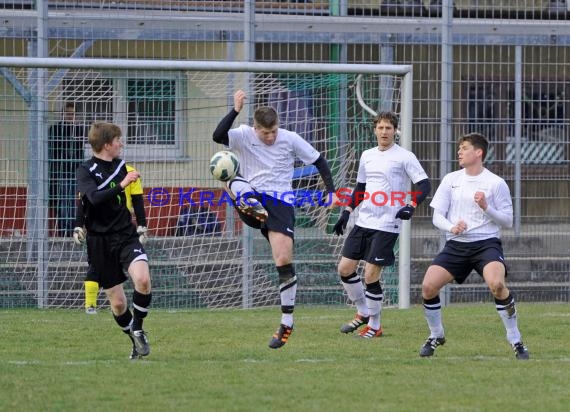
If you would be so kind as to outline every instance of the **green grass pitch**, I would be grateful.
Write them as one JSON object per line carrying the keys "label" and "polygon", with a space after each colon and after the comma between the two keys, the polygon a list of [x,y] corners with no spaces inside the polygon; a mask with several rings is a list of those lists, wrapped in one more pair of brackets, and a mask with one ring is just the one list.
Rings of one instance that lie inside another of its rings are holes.
{"label": "green grass pitch", "polygon": [[407,310],[385,309],[383,315],[384,337],[364,341],[339,332],[340,325],[352,318],[354,311],[351,307],[302,306],[296,307],[296,326],[288,344],[278,350],[268,349],[267,344],[279,321],[279,309],[228,310],[152,311],[145,322],[152,348],[149,358],[129,362],[130,340],[120,332],[107,309],[91,317],[78,310],[0,310],[0,411],[211,411],[536,411],[567,411],[570,407],[570,306],[566,304],[518,304],[519,325],[531,355],[530,361],[517,361],[505,338],[504,329],[492,303],[472,305],[452,305],[443,309],[447,345],[437,348],[434,358],[420,359],[417,351],[428,335],[421,306]]}

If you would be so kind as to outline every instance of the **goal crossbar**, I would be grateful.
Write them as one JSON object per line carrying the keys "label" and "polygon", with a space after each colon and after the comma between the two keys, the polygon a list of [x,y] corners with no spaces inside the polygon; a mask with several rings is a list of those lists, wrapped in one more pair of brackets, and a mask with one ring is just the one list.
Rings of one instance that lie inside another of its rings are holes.
{"label": "goal crossbar", "polygon": [[126,59],[60,58],[16,57],[0,57],[0,67],[56,68],[97,69],[178,71],[182,70],[201,71],[208,70],[230,72],[261,72],[265,71],[297,73],[347,73],[358,74],[362,73],[406,75],[412,72],[412,65],[360,64],[305,63],[280,63],[264,62],[190,61],[168,60]]}

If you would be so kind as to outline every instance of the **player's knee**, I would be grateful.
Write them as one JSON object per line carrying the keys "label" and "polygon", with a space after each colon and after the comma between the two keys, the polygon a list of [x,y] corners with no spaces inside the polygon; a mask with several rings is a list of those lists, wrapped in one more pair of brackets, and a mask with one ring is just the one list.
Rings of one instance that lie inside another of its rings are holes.
{"label": "player's knee", "polygon": [[445,269],[437,265],[431,265],[427,270],[422,283],[422,297],[425,299],[431,299],[436,297],[439,293],[442,288],[447,284],[453,281],[453,276]]}
{"label": "player's knee", "polygon": [[141,293],[146,294],[150,293],[151,289],[151,285],[150,276],[141,276],[134,282],[135,284],[135,289]]}
{"label": "player's knee", "polygon": [[435,285],[430,282],[426,282],[425,278],[422,284],[422,297],[425,299],[431,299],[438,295],[440,290]]}
{"label": "player's knee", "polygon": [[113,313],[119,315],[124,313],[127,309],[127,301],[126,296],[116,296],[111,299],[110,298],[110,303],[111,309]]}
{"label": "player's knee", "polygon": [[289,247],[285,247],[287,248],[281,248],[275,252],[278,252],[274,254],[274,261],[276,266],[279,267],[284,267],[288,265],[292,265],[291,252]]}
{"label": "player's knee", "polygon": [[129,273],[135,286],[135,289],[139,291],[144,294],[150,293],[151,287],[150,274],[148,264],[146,261],[139,260],[139,261],[131,263],[129,269]]}
{"label": "player's knee", "polygon": [[348,277],[354,273],[356,269],[356,265],[352,264],[352,262],[345,261],[342,258],[337,267],[337,271],[340,277]]}
{"label": "player's knee", "polygon": [[489,281],[488,285],[492,294],[496,297],[501,298],[505,295],[506,290],[506,286],[504,282],[500,281]]}
{"label": "player's knee", "polygon": [[370,272],[365,270],[364,276],[364,280],[366,284],[370,284],[377,283],[380,281],[382,272],[376,273],[378,272]]}
{"label": "player's knee", "polygon": [[340,277],[345,279],[351,276],[353,272],[349,273],[349,271],[345,270],[340,270],[340,268],[339,267],[338,274]]}

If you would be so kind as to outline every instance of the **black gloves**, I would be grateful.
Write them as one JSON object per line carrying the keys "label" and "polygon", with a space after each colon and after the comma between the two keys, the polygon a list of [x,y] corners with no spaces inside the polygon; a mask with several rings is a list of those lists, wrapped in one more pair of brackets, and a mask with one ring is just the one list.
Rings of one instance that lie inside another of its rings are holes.
{"label": "black gloves", "polygon": [[333,229],[333,233],[339,236],[344,234],[344,229],[345,231],[349,219],[350,213],[348,210],[343,210],[340,217],[339,218],[338,222],[334,225]]}
{"label": "black gloves", "polygon": [[397,213],[395,217],[400,219],[403,220],[410,220],[413,215],[415,208],[409,205],[405,205],[407,206],[402,207]]}

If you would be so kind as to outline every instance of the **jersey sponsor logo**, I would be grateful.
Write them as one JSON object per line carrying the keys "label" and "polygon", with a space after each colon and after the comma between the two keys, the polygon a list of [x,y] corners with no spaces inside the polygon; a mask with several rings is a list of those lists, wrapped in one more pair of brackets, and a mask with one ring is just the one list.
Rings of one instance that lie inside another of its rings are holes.
{"label": "jersey sponsor logo", "polygon": [[101,179],[103,179],[102,173],[95,173],[95,176]]}
{"label": "jersey sponsor logo", "polygon": [[133,252],[141,254],[143,253],[142,250],[143,249],[133,249]]}
{"label": "jersey sponsor logo", "polygon": [[[116,197],[119,205],[122,204],[121,196],[118,194],[117,193]],[[116,183],[112,181],[110,183],[110,187],[112,188],[116,187]]]}
{"label": "jersey sponsor logo", "polygon": [[287,232],[294,233],[294,231],[288,227],[286,229]]}
{"label": "jersey sponsor logo", "polygon": [[382,262],[386,259],[382,258],[379,258],[375,257],[374,260],[376,262]]}
{"label": "jersey sponsor logo", "polygon": [[459,185],[451,185],[452,190],[453,189],[458,188],[461,186]]}

